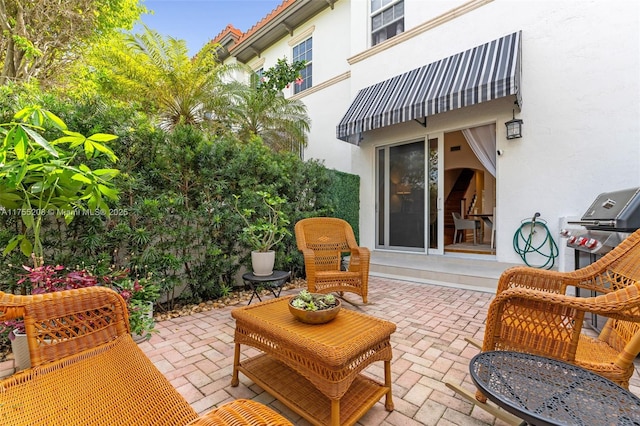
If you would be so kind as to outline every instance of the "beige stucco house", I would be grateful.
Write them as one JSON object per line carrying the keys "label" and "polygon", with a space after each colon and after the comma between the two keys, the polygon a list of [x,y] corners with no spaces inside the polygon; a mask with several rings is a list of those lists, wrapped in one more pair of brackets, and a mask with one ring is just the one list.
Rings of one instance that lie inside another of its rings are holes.
{"label": "beige stucco house", "polygon": [[[512,242],[522,223],[539,211],[559,249],[553,268],[570,256],[559,234],[562,218],[581,216],[598,193],[640,186],[640,6],[634,1],[587,0],[554,2],[499,0],[287,0],[244,34],[233,27],[211,30],[223,48],[219,53],[226,63],[241,62],[256,71],[269,68],[280,58],[308,60],[303,85],[292,85],[285,95],[298,98],[306,104],[313,124],[304,157],[324,160],[328,167],[360,175],[360,243],[372,249],[372,273],[452,286],[492,290],[499,272],[511,265],[525,263]],[[479,224],[477,247],[473,247],[469,229],[464,244],[454,242],[454,211]],[[508,139],[505,123],[515,119],[522,121],[521,137]],[[531,264],[546,262],[544,255],[532,255]]]}

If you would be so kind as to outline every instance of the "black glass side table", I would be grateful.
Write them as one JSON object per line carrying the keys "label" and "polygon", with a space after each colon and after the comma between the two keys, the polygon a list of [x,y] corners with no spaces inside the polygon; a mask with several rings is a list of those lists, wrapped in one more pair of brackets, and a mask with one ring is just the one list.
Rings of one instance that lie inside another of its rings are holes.
{"label": "black glass side table", "polygon": [[490,351],[478,354],[470,361],[470,371],[473,382],[487,398],[506,410],[524,420],[524,424],[540,426],[555,425],[610,425],[623,426],[640,425],[640,398],[613,382],[589,370],[557,360],[529,354],[509,351]]}
{"label": "black glass side table", "polygon": [[257,276],[250,272],[245,273],[242,277],[245,283],[249,285],[252,291],[251,297],[248,303],[248,306],[252,301],[255,295],[259,301],[262,301],[259,292],[260,288],[267,288],[276,298],[279,297],[283,286],[290,278],[292,272],[286,271],[273,271],[272,275],[264,276]]}

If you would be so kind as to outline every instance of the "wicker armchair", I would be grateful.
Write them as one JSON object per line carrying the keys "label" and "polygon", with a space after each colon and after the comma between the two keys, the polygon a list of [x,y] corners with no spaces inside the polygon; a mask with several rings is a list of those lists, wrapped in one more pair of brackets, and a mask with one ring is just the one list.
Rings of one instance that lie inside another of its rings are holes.
{"label": "wicker armchair", "polygon": [[0,423],[15,425],[222,425],[292,425],[287,420],[261,404],[248,400],[237,400],[221,406],[201,418],[137,346],[130,337],[126,306],[122,298],[113,291],[102,286],[30,296],[18,296],[0,293],[0,321],[23,317],[30,347],[32,367],[0,381]]}
{"label": "wicker armchair", "polygon": [[[516,267],[506,270],[499,279],[497,293],[489,306],[484,337],[481,347],[481,351],[510,350],[535,354],[572,363],[597,373],[627,388],[634,369],[633,361],[640,351],[640,231],[637,231],[610,252],[592,264],[576,271],[563,273],[526,267]],[[475,396],[455,384],[447,383],[449,388],[508,423],[519,424],[519,420],[492,405],[486,404],[486,397],[478,391]],[[597,314],[609,318],[598,337],[591,337],[582,331],[585,313]],[[577,297],[564,294],[569,286],[594,291],[601,295],[593,297]],[[478,346],[476,342],[466,339]]]}
{"label": "wicker armchair", "polygon": [[[303,253],[309,292],[327,293],[333,291],[342,292],[351,292],[362,296],[363,303],[367,303],[368,283],[370,252],[368,248],[358,246],[352,229],[348,222],[337,218],[317,217],[300,220],[295,226],[295,232],[298,249]],[[347,270],[343,271],[341,267],[342,257],[346,253],[351,256]]]}
{"label": "wicker armchair", "polygon": [[[497,294],[489,308],[482,350],[513,350],[532,353],[568,361],[602,375],[626,388],[634,369],[633,361],[640,351],[640,231],[637,231],[610,252],[592,264],[574,272],[561,273],[524,267],[517,267],[505,271],[499,279]],[[585,312],[609,317],[598,337],[590,337],[582,331]],[[565,295],[568,286],[595,291],[601,296],[585,298]]]}

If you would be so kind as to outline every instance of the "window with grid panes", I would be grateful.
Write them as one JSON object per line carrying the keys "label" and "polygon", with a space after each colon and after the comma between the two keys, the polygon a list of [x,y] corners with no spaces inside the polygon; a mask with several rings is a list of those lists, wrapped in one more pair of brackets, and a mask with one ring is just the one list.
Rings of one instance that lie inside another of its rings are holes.
{"label": "window with grid panes", "polygon": [[371,23],[372,47],[404,31],[404,0],[371,0]]}
{"label": "window with grid panes", "polygon": [[303,80],[301,84],[294,83],[294,93],[298,93],[308,88],[312,87],[312,39],[311,37],[293,47],[293,61],[306,61],[306,67],[299,72]]}

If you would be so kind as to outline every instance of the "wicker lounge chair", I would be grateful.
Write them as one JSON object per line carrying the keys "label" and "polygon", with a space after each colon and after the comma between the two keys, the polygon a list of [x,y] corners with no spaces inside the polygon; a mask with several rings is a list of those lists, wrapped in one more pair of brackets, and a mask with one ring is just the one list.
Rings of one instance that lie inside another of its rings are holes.
{"label": "wicker lounge chair", "polygon": [[[295,226],[295,232],[298,249],[303,253],[309,292],[327,293],[333,291],[342,292],[351,292],[362,296],[363,303],[367,303],[368,283],[370,252],[368,248],[358,246],[352,229],[348,222],[337,218],[318,217],[300,220]],[[347,271],[341,269],[342,256],[345,253],[351,255]]]}
{"label": "wicker lounge chair", "polygon": [[[483,341],[481,347],[482,351],[509,350],[531,353],[566,361],[595,372],[627,388],[634,369],[633,361],[640,351],[640,230],[635,232],[613,250],[592,264],[576,271],[563,273],[526,267],[516,267],[506,270],[499,279],[496,296],[489,307]],[[582,330],[585,312],[609,317],[598,337],[590,337]],[[596,297],[576,297],[565,294],[568,286],[598,292]],[[484,403],[486,399],[479,391],[476,395],[477,402]],[[446,384],[465,397],[455,385]]]}
{"label": "wicker lounge chair", "polygon": [[286,419],[259,403],[249,400],[236,400],[221,406],[200,417],[137,346],[130,336],[126,307],[122,298],[111,290],[103,287],[94,287],[32,296],[17,296],[0,293],[0,322],[23,316],[30,347],[32,368],[20,372],[0,382],[0,417],[2,424],[21,425],[232,425],[292,425]]}

